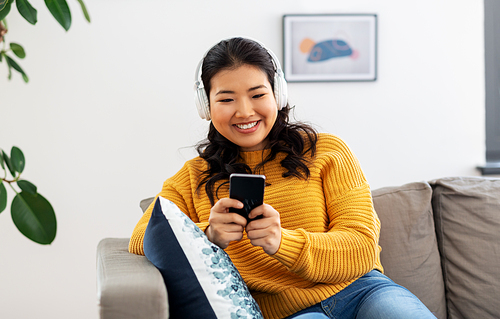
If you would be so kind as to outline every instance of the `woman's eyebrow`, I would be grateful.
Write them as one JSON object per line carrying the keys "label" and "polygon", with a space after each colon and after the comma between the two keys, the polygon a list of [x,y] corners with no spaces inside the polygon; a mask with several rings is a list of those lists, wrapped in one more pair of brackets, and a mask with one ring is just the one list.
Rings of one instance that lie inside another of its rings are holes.
{"label": "woman's eyebrow", "polygon": [[218,91],[215,95],[216,96],[220,94],[232,94],[236,93],[234,91],[226,90],[222,90]]}
{"label": "woman's eyebrow", "polygon": [[255,90],[263,88],[268,88],[263,84],[261,85],[260,85],[253,87],[248,90],[249,92]]}
{"label": "woman's eyebrow", "polygon": [[[214,95],[216,96],[220,94],[235,94],[235,92],[230,90],[220,90]],[[259,89],[263,88],[267,88],[268,87],[263,84],[262,85],[258,85],[254,87],[252,87],[247,91],[250,92]]]}

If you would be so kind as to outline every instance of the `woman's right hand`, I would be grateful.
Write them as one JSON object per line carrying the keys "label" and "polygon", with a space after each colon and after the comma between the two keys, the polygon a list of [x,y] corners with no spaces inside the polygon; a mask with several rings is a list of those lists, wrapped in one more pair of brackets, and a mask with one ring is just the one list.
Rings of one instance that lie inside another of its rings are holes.
{"label": "woman's right hand", "polygon": [[242,239],[244,230],[247,223],[245,218],[238,214],[229,212],[229,208],[243,208],[243,203],[235,199],[225,198],[221,198],[211,209],[209,220],[209,226],[206,228],[205,233],[210,241],[223,249],[227,247],[231,241],[238,241]]}

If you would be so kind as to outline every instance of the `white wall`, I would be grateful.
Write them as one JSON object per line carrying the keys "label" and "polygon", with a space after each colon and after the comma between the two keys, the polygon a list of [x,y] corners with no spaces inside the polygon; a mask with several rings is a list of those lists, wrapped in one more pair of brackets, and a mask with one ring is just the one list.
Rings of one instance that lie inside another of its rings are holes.
{"label": "white wall", "polygon": [[25,46],[28,56],[21,64],[32,80],[26,85],[16,73],[12,81],[6,80],[5,63],[0,67],[0,147],[10,150],[11,145],[20,146],[28,159],[24,177],[37,185],[40,191],[54,206],[58,220],[58,234],[52,246],[39,246],[24,238],[13,224],[8,210],[0,215],[0,318],[97,318],[95,278],[95,249],[100,239],[107,237],[128,237],[141,215],[138,205],[140,199],[157,194],[164,180],[178,170],[183,162],[196,154],[188,147],[202,139],[208,124],[197,117],[192,92],[195,67],[205,50],[220,39],[236,35],[246,35],[260,40],[282,57],[282,15],[293,13],[377,13],[379,18],[378,41],[378,81],[362,83],[293,83],[289,85],[290,99],[296,106],[296,117],[313,122],[323,131],[334,133],[345,139],[358,156],[373,188],[454,175],[478,175],[475,166],[484,162],[484,76],[483,3],[478,0],[422,0],[417,3],[397,0],[362,1],[300,0],[253,1],[215,0],[170,1],[86,0],[93,22],[86,24],[75,1],[69,1],[73,12],[73,27],[66,34],[50,15],[41,1],[31,2],[39,11],[38,26],[32,27],[15,13],[10,15],[8,38]]}

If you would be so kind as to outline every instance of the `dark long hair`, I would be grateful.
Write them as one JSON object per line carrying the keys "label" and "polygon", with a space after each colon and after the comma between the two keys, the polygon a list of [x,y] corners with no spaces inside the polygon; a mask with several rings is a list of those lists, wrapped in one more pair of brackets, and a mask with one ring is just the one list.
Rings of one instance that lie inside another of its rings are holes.
{"label": "dark long hair", "polygon": [[[205,189],[212,205],[214,205],[214,196],[217,192],[214,188],[216,183],[221,180],[228,180],[231,173],[258,173],[266,163],[275,159],[278,153],[282,152],[288,154],[280,163],[287,171],[282,174],[284,178],[292,176],[306,180],[310,174],[308,163],[307,152],[311,157],[315,156],[317,137],[316,131],[310,126],[301,122],[289,123],[290,106],[288,104],[278,111],[277,119],[267,137],[268,142],[267,147],[271,149],[267,157],[252,170],[245,163],[239,162],[240,156],[240,147],[227,139],[215,129],[214,124],[210,123],[209,131],[206,139],[200,142],[197,146],[198,153],[208,164],[207,170],[203,171],[197,189],[205,185]],[[235,69],[245,64],[255,66],[262,70],[267,76],[270,84],[274,91],[274,76],[276,71],[271,57],[265,48],[256,42],[245,38],[233,38],[228,40],[223,40],[208,51],[203,61],[201,76],[207,95],[210,96],[211,80],[213,76],[222,70]]]}

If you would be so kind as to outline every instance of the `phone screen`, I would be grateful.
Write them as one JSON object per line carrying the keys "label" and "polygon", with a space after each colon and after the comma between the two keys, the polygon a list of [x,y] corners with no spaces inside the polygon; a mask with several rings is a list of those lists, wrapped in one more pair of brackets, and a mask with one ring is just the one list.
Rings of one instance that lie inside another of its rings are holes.
{"label": "phone screen", "polygon": [[230,174],[230,198],[240,200],[245,206],[241,209],[230,208],[230,212],[235,212],[245,217],[249,221],[248,215],[252,209],[263,204],[264,191],[265,185],[265,175],[243,174]]}

